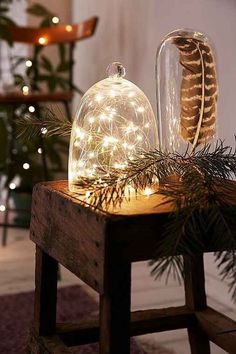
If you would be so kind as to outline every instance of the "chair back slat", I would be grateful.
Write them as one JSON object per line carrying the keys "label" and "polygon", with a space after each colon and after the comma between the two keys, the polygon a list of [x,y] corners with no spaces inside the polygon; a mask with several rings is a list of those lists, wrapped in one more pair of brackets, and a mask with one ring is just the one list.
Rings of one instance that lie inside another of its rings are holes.
{"label": "chair back slat", "polygon": [[93,17],[78,24],[68,25],[61,25],[54,27],[35,28],[27,27],[23,27],[13,26],[9,27],[13,42],[18,42],[35,45],[42,45],[46,46],[48,45],[62,43],[71,42],[75,42],[89,37],[93,35],[95,31],[98,19],[97,17]]}

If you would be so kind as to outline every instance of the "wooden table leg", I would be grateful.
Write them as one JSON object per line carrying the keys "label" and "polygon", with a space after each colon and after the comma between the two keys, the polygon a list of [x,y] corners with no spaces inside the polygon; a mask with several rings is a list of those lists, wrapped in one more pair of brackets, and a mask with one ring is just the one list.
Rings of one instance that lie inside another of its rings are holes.
{"label": "wooden table leg", "polygon": [[57,292],[57,275],[58,265],[57,261],[44,252],[36,245],[36,259],[35,282],[36,287],[35,292],[34,321],[34,328],[37,334],[41,336],[46,336],[55,334],[56,318]]}
{"label": "wooden table leg", "polygon": [[[191,309],[195,311],[199,311],[205,309],[207,305],[206,300],[205,285],[204,264],[203,255],[201,254],[194,257],[189,257],[185,256],[184,259],[185,285],[185,291],[186,305]],[[210,354],[210,345],[208,337],[198,324],[188,327],[188,333],[191,351],[191,354]]]}
{"label": "wooden table leg", "polygon": [[131,287],[131,262],[123,263],[119,263],[119,261],[115,263],[111,262],[105,267],[104,284],[104,294],[100,295],[100,354],[130,354],[130,309]]}

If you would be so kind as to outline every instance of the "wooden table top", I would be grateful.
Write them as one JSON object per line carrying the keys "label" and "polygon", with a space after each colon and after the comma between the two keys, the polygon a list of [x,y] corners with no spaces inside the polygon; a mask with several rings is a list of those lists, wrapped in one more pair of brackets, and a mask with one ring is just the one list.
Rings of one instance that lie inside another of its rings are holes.
{"label": "wooden table top", "polygon": [[[173,211],[173,207],[170,201],[168,204],[166,198],[162,195],[158,194],[154,194],[149,196],[140,195],[136,197],[137,196],[131,196],[129,201],[125,199],[121,206],[115,206],[117,207],[110,206],[106,209],[98,208],[93,212],[101,213],[112,217],[119,216],[144,215],[169,213]],[[68,181],[64,180],[62,181],[44,182],[40,184],[45,188],[56,193],[63,194],[67,198],[73,200],[74,203],[77,203],[84,207],[92,207],[88,200],[85,196],[69,191],[68,185]]]}
{"label": "wooden table top", "polygon": [[[106,255],[111,253],[114,257],[118,255],[123,259],[132,262],[151,259],[155,257],[157,245],[166,235],[166,228],[169,222],[169,217],[173,209],[172,204],[163,204],[164,199],[161,195],[143,196],[131,198],[131,202],[125,202],[119,207],[107,210],[95,209],[86,201],[78,198],[77,194],[69,191],[67,181],[41,182],[34,187],[32,203],[30,238],[42,249],[95,289],[103,290],[103,282],[102,277]],[[212,243],[210,237],[204,241],[204,252],[212,252],[219,251]],[[85,263],[90,272],[81,273]],[[234,181],[233,186],[236,192],[236,186]],[[234,201],[236,193],[232,193]],[[95,263],[90,262],[91,256]]]}

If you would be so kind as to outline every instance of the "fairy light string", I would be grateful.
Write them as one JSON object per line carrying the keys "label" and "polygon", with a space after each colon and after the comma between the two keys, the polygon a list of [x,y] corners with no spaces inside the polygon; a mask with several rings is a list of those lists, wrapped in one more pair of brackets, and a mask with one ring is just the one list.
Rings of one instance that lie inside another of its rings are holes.
{"label": "fairy light string", "polygon": [[70,148],[69,173],[70,187],[76,186],[78,182],[81,178],[93,178],[107,176],[112,169],[118,169],[121,173],[133,159],[139,149],[148,151],[158,146],[158,138],[155,117],[148,99],[140,89],[130,81],[124,79],[125,74],[125,70],[120,63],[113,63],[108,68],[108,78],[99,82],[90,88],[83,98],[79,111],[73,123]]}

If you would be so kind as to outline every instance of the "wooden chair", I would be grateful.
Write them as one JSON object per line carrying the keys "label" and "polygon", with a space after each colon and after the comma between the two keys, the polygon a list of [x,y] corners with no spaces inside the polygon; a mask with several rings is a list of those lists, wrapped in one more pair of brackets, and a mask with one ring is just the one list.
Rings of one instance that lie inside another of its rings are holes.
{"label": "wooden chair", "polygon": [[[74,62],[73,57],[74,47],[76,42],[90,37],[94,34],[98,20],[96,16],[79,24],[59,26],[55,27],[43,28],[19,27],[8,27],[11,34],[12,41],[15,43],[22,43],[35,46],[46,46],[56,44],[65,43],[69,43],[69,59],[71,63],[69,70],[69,85],[71,90],[64,92],[33,92],[26,95],[22,93],[12,93],[0,94],[0,105],[10,105],[29,104],[47,102],[61,102],[64,104],[69,119],[70,117],[69,103],[71,102],[73,96],[72,92],[73,84],[73,66]],[[34,74],[34,79],[35,85],[38,81],[38,74],[37,65],[35,65]],[[33,60],[37,63],[38,57],[37,51]]]}
{"label": "wooden chair", "polygon": [[[71,115],[70,106],[73,96],[73,89],[74,85],[73,80],[73,68],[74,60],[73,55],[76,42],[93,36],[97,25],[98,19],[97,17],[93,17],[79,24],[67,25],[62,25],[54,27],[42,28],[20,27],[9,27],[9,30],[13,43],[22,43],[36,47],[58,44],[69,44],[69,59],[70,63],[69,72],[69,90],[60,92],[53,92],[37,91],[38,75],[39,75],[37,65],[39,51],[35,49],[33,59],[35,64],[33,75],[32,91],[27,94],[23,94],[22,92],[0,94],[0,106],[8,106],[12,107],[12,112],[16,108],[23,104],[28,105],[33,105],[37,107],[41,104],[48,102],[54,103],[58,102],[64,105],[67,117],[71,121]],[[2,245],[6,245],[7,233],[7,228],[16,226],[13,224],[9,223],[9,212],[14,210],[9,208],[10,190],[7,191],[6,205],[6,209],[3,222],[0,226],[3,226]],[[45,181],[48,179],[47,167],[44,149],[43,148],[42,161]],[[84,93],[80,90],[78,90],[81,95]]]}

